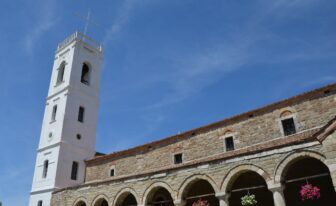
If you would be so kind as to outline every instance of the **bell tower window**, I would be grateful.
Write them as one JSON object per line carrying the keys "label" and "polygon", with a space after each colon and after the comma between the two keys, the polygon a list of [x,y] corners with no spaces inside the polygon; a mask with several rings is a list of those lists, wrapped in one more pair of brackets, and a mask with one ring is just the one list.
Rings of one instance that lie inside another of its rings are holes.
{"label": "bell tower window", "polygon": [[52,121],[56,121],[57,107],[57,105],[55,105],[54,107],[53,105],[52,114],[51,121],[54,122]]}
{"label": "bell tower window", "polygon": [[84,85],[85,84],[89,85],[90,69],[89,66],[85,63],[84,62],[82,68],[81,81]]}
{"label": "bell tower window", "polygon": [[45,160],[43,166],[43,170],[42,177],[45,178],[47,177],[48,170],[49,162],[48,160]]}
{"label": "bell tower window", "polygon": [[71,176],[71,180],[77,180],[78,166],[78,162],[75,162],[75,160],[72,164]]}
{"label": "bell tower window", "polygon": [[65,65],[64,61],[60,66],[58,70],[58,73],[57,80],[56,84],[59,84],[63,82],[64,80]]}
{"label": "bell tower window", "polygon": [[80,106],[79,108],[78,115],[78,121],[82,123],[84,122],[84,115],[85,111],[84,107]]}

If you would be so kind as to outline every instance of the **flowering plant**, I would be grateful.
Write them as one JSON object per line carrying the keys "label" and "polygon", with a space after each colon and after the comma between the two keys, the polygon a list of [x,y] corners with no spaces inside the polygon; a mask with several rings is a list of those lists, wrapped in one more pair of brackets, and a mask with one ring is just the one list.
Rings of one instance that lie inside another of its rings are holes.
{"label": "flowering plant", "polygon": [[320,197],[320,188],[316,186],[311,185],[313,184],[308,184],[308,183],[306,184],[301,186],[300,194],[301,196],[302,201],[310,199],[312,200],[315,199],[319,199]]}
{"label": "flowering plant", "polygon": [[241,198],[241,204],[244,206],[252,206],[256,204],[257,202],[256,198],[255,200],[255,195],[251,194],[253,195],[248,194],[244,196]]}
{"label": "flowering plant", "polygon": [[194,206],[210,206],[210,203],[209,205],[208,201],[200,199],[196,201],[191,205]]}

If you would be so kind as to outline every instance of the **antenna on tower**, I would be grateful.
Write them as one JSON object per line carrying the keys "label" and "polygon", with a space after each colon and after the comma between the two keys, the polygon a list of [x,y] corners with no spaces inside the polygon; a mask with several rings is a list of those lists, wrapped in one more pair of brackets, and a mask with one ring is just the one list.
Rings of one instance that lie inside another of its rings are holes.
{"label": "antenna on tower", "polygon": [[87,33],[88,28],[90,24],[91,24],[97,27],[100,27],[99,24],[98,24],[92,20],[91,19],[91,13],[90,9],[89,9],[86,17],[85,17],[78,13],[75,13],[75,15],[79,17],[79,18],[85,22],[85,25],[83,34],[86,35]]}

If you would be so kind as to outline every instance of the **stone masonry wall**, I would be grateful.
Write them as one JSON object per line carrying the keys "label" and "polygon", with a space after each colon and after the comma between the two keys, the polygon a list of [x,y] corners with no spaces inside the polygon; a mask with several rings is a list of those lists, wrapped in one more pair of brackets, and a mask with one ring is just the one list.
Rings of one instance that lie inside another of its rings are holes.
{"label": "stone masonry wall", "polygon": [[[281,138],[285,138],[282,133],[282,128],[280,124],[280,116],[284,111],[289,110],[294,117],[298,132],[300,132],[322,126],[332,119],[336,114],[336,100],[335,89],[327,92],[321,90],[319,95],[299,102],[294,102],[289,106],[281,108],[277,108],[265,114],[259,115],[231,124],[203,133],[196,134],[188,138],[163,146],[150,149],[145,152],[141,152],[119,158],[115,158],[93,162],[88,162],[86,170],[86,183],[105,180],[112,180],[121,176],[137,175],[140,172],[153,171],[170,166],[174,166],[173,159],[173,155],[180,152],[183,153],[183,162],[187,163],[198,159],[207,157],[225,152],[224,141],[223,137],[230,135],[234,135],[235,148],[238,149],[268,141],[274,139]],[[110,177],[109,173],[111,167],[115,167],[116,177]]]}
{"label": "stone masonry wall", "polygon": [[[225,183],[235,178],[229,175],[233,172],[237,174],[241,171],[251,170],[260,173],[267,183],[268,188],[278,187],[281,183],[276,181],[276,174],[286,166],[281,164],[287,159],[291,160],[291,157],[310,156],[320,158],[325,163],[329,162],[332,163],[336,161],[336,156],[335,152],[336,148],[335,140],[336,136],[332,135],[325,141],[334,142],[332,145],[324,145],[317,142],[317,141],[294,146],[289,146],[266,152],[261,152],[257,154],[242,157],[202,164],[197,166],[182,168],[157,174],[121,180],[109,181],[97,184],[88,184],[73,188],[69,188],[60,192],[53,193],[52,202],[52,206],[74,206],[76,201],[81,200],[85,202],[87,206],[93,206],[97,199],[103,197],[109,202],[109,206],[114,206],[121,191],[133,191],[139,205],[144,205],[144,199],[149,190],[155,185],[165,187],[170,193],[174,201],[177,202],[182,199],[181,195],[184,191],[185,185],[192,180],[199,179],[204,179],[211,183],[217,195],[218,194],[224,194],[229,189]],[[324,158],[326,156],[329,158]]]}

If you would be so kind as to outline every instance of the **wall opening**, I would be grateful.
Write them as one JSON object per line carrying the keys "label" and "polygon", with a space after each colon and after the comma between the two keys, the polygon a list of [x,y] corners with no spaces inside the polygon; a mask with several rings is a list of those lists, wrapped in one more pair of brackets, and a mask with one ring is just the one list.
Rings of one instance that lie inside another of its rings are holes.
{"label": "wall opening", "polygon": [[138,204],[136,200],[136,199],[132,193],[125,193],[119,197],[115,205],[116,206],[137,206]]}
{"label": "wall opening", "polygon": [[268,206],[274,206],[273,196],[271,192],[267,189],[267,186],[265,181],[264,178],[257,173],[253,171],[246,171],[239,174],[237,175],[239,176],[234,177],[234,179],[227,191],[227,192],[231,194],[229,198],[229,205],[232,206],[241,206],[241,197],[242,197],[248,194],[252,194],[255,195],[257,201],[258,201],[257,205]]}
{"label": "wall opening", "polygon": [[[328,167],[319,160],[312,158],[309,157],[297,160],[296,160],[291,164],[288,167],[285,171],[285,174],[283,174],[282,181],[285,186],[284,194],[287,205],[312,206],[328,206],[335,205],[336,200],[336,196],[335,192]],[[308,200],[302,201],[300,194],[301,186],[308,183],[320,188],[321,197],[316,200]]]}
{"label": "wall opening", "polygon": [[71,180],[77,180],[78,168],[79,165],[77,161],[76,163],[75,160],[72,164],[71,176]]}
{"label": "wall opening", "polygon": [[215,191],[209,182],[205,180],[201,179],[190,184],[186,189],[186,191],[184,191],[183,200],[187,201],[186,202],[186,206],[192,206],[193,203],[201,199],[201,200],[205,200],[212,206],[219,206],[219,201],[215,196]]}
{"label": "wall opening", "polygon": [[149,194],[147,198],[146,205],[147,206],[174,206],[173,200],[171,196],[171,195],[168,190],[162,187],[157,187],[159,188],[156,188],[152,191]]}
{"label": "wall opening", "polygon": [[43,165],[43,169],[42,178],[46,178],[48,173],[49,163],[49,161],[47,160],[45,160]]}
{"label": "wall opening", "polygon": [[95,204],[93,205],[96,206],[108,206],[108,204],[107,199],[106,201],[103,197],[102,199],[97,200]]}
{"label": "wall opening", "polygon": [[81,201],[77,203],[76,202],[75,206],[86,206],[86,203],[82,201]]}
{"label": "wall opening", "polygon": [[63,82],[64,80],[65,65],[64,61],[60,66],[58,70],[57,80],[56,83],[59,84]]}
{"label": "wall opening", "polygon": [[89,85],[90,75],[90,70],[89,66],[85,63],[83,63],[81,77],[81,82],[85,84]]}

